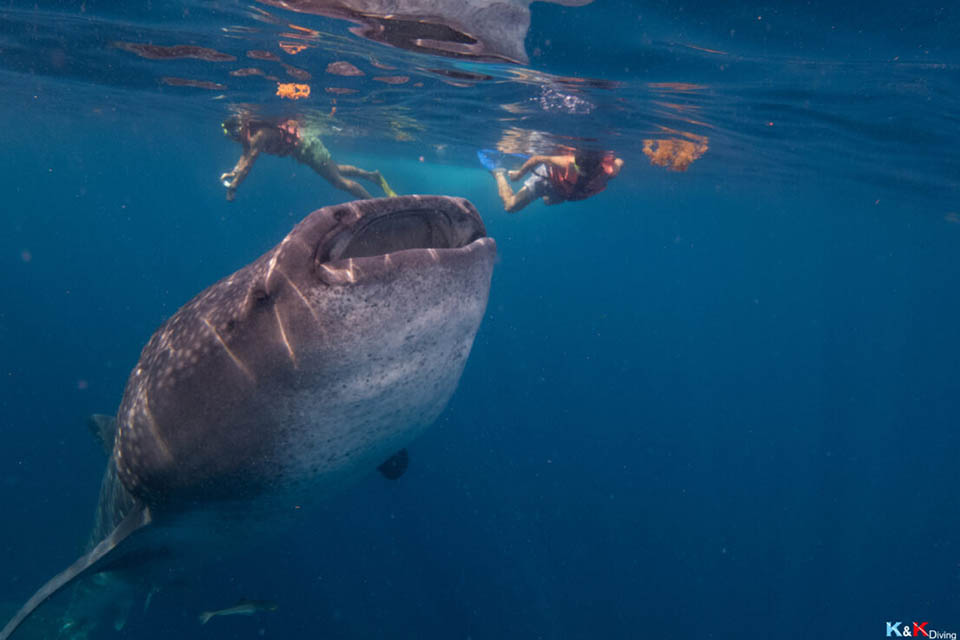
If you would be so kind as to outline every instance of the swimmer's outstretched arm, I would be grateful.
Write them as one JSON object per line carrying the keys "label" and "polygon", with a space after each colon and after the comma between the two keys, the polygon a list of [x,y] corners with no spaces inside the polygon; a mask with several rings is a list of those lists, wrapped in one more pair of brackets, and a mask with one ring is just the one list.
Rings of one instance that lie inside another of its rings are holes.
{"label": "swimmer's outstretched arm", "polygon": [[232,170],[221,175],[220,179],[227,188],[227,200],[232,201],[235,196],[235,192],[240,183],[246,178],[250,171],[260,152],[260,148],[264,137],[262,132],[259,132],[253,136],[249,146],[245,146],[244,152]]}
{"label": "swimmer's outstretched arm", "polygon": [[573,161],[574,157],[570,155],[564,156],[557,156],[535,155],[527,159],[519,169],[509,172],[510,179],[514,181],[519,180],[537,166],[541,164],[546,164],[556,166],[559,168],[565,168],[569,163]]}

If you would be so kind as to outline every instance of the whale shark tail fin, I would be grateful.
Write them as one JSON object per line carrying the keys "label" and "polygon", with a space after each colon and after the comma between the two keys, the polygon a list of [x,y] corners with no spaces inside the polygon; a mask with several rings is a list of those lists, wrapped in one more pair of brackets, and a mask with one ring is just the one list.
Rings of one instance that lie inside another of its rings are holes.
{"label": "whale shark tail fin", "polygon": [[81,576],[102,570],[109,560],[108,556],[112,554],[133,534],[150,524],[152,517],[149,508],[138,502],[127,514],[116,528],[89,552],[79,558],[66,569],[52,578],[35,593],[0,632],[0,640],[8,640],[18,627],[43,603],[66,586]]}

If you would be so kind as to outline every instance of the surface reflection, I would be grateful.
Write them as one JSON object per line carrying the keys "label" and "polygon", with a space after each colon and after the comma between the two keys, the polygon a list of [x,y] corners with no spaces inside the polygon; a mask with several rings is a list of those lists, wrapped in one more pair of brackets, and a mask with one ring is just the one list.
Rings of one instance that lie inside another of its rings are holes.
{"label": "surface reflection", "polygon": [[[454,2],[447,0],[258,0],[261,4],[293,11],[349,20],[357,24],[350,32],[363,37],[399,48],[446,56],[526,64],[528,60],[524,42],[530,23],[529,0],[461,0]],[[567,6],[582,6],[593,0],[542,0]]]}
{"label": "surface reflection", "polygon": [[161,78],[162,83],[169,86],[196,88],[210,90],[224,90],[228,87],[223,84],[210,81],[206,81],[194,79],[178,77],[168,77]]}
{"label": "surface reflection", "polygon": [[236,60],[235,56],[212,49],[204,47],[188,45],[179,45],[165,46],[141,43],[119,41],[114,43],[115,47],[135,54],[143,58],[157,60],[184,59],[196,59],[214,62],[228,62]]}

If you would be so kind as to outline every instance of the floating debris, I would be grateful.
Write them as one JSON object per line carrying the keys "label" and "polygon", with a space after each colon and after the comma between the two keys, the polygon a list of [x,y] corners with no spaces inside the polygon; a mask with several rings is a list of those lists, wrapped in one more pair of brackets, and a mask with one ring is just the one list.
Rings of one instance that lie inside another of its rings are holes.
{"label": "floating debris", "polygon": [[685,171],[691,163],[701,157],[709,149],[707,137],[688,133],[681,133],[685,136],[692,139],[673,138],[661,139],[644,139],[643,144],[643,153],[647,155],[652,165],[661,166],[674,171]]}
{"label": "floating debris", "polygon": [[294,43],[285,41],[281,41],[277,44],[283,51],[290,55],[295,55],[312,46],[310,45],[298,43]]}
{"label": "floating debris", "polygon": [[308,84],[288,83],[278,83],[276,95],[285,98],[296,100],[309,97],[311,92],[311,88]]}

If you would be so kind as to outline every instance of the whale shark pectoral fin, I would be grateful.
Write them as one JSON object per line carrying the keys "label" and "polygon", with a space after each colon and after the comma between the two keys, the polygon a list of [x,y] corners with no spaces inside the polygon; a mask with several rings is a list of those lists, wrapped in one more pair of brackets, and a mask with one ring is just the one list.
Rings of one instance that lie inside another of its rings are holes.
{"label": "whale shark pectoral fin", "polygon": [[377,470],[386,478],[392,480],[400,478],[405,472],[409,464],[409,456],[406,449],[401,449],[378,467]]}
{"label": "whale shark pectoral fin", "polygon": [[148,506],[137,503],[115,529],[92,550],[79,558],[68,568],[55,576],[38,590],[6,625],[0,632],[0,640],[7,640],[22,623],[45,601],[69,583],[92,569],[130,536],[137,531],[150,524],[152,517]]}
{"label": "whale shark pectoral fin", "polygon": [[103,447],[104,451],[109,455],[113,448],[117,422],[115,417],[103,414],[92,414],[88,420],[88,427],[93,434]]}

